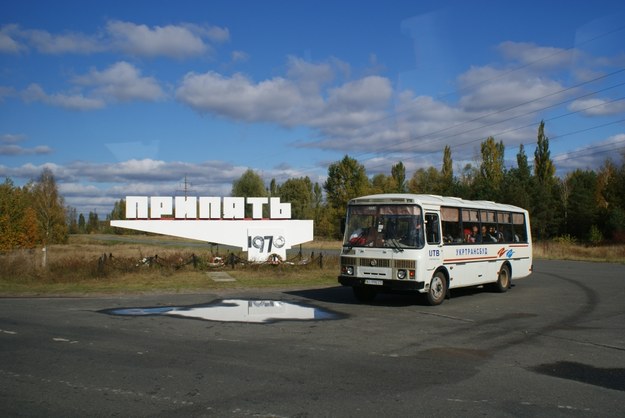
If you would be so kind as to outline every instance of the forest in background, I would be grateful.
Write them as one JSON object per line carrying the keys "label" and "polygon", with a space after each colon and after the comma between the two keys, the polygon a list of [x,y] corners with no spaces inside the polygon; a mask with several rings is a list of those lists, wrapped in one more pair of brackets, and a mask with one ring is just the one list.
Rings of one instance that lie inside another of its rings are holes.
{"label": "forest in background", "polygon": [[[349,199],[363,195],[381,193],[414,193],[453,196],[471,200],[486,200],[515,205],[528,209],[530,213],[533,239],[538,242],[554,239],[566,242],[598,245],[604,243],[625,243],[625,151],[619,164],[607,159],[599,170],[578,169],[561,178],[556,175],[556,167],[550,155],[549,140],[544,133],[544,121],[538,127],[536,147],[531,161],[521,144],[516,157],[516,167],[506,168],[504,160],[505,148],[503,142],[490,137],[481,143],[479,161],[463,166],[459,173],[455,172],[450,146],[445,146],[441,170],[434,167],[417,169],[409,178],[402,161],[391,166],[390,174],[368,175],[364,165],[348,155],[328,167],[327,180],[321,185],[313,182],[307,177],[289,179],[279,185],[274,178],[267,183],[258,173],[250,169],[233,182],[231,195],[240,197],[277,196],[284,202],[291,202],[293,219],[314,219],[316,238],[340,239],[340,225]],[[53,172],[45,168],[38,179],[18,188],[9,177],[0,186],[0,251],[32,248],[67,242],[70,234],[108,233],[127,234],[133,232],[110,227],[109,220],[124,219],[125,203],[123,199],[116,202],[110,213],[103,220],[94,212],[85,215],[66,205],[59,192]]]}

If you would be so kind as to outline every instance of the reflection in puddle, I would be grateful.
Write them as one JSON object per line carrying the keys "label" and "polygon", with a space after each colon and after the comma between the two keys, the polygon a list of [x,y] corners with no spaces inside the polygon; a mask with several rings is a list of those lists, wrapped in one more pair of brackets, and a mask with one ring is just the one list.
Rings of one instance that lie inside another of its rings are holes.
{"label": "reflection in puddle", "polygon": [[153,307],[112,309],[100,311],[109,314],[127,316],[143,316],[166,315],[216,321],[233,322],[266,323],[282,320],[322,320],[337,319],[339,315],[330,311],[315,307],[279,301],[265,300],[247,300],[230,299],[215,302],[211,304],[182,307]]}

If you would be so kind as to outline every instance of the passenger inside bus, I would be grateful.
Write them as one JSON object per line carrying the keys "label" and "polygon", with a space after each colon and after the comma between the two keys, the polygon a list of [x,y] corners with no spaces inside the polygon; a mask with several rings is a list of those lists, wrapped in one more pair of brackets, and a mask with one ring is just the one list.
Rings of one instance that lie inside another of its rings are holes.
{"label": "passenger inside bus", "polygon": [[488,231],[486,226],[484,225],[482,225],[480,234],[478,234],[479,240],[476,240],[476,242],[482,243],[491,242],[491,240],[488,234]]}
{"label": "passenger inside bus", "polygon": [[471,232],[467,235],[465,239],[467,243],[472,243],[481,242],[481,238],[478,232],[478,227],[477,225],[473,225],[471,229]]}
{"label": "passenger inside bus", "polygon": [[497,231],[494,225],[491,225],[489,228],[488,237],[490,241],[495,242],[503,242],[503,235]]}
{"label": "passenger inside bus", "polygon": [[350,245],[358,246],[362,246],[366,244],[368,235],[369,235],[369,229],[371,228],[359,228],[350,236],[349,241]]}

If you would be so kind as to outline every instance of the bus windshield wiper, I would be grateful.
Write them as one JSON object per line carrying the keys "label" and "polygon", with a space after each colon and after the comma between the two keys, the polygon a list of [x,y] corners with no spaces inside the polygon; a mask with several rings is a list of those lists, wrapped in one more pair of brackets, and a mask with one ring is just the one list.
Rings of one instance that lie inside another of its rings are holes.
{"label": "bus windshield wiper", "polygon": [[391,243],[393,248],[399,252],[403,252],[404,250],[399,243],[396,238],[393,238],[386,241]]}

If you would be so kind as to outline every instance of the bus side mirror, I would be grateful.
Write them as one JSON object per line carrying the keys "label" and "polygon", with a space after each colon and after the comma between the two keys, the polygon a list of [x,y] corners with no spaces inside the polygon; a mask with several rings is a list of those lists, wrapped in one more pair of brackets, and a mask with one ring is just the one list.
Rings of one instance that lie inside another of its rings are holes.
{"label": "bus side mirror", "polygon": [[340,224],[340,231],[341,235],[344,235],[346,227],[346,223],[345,219],[341,219]]}

